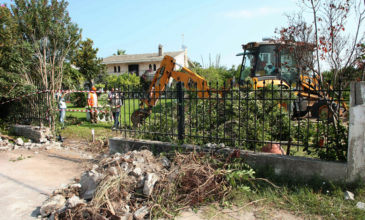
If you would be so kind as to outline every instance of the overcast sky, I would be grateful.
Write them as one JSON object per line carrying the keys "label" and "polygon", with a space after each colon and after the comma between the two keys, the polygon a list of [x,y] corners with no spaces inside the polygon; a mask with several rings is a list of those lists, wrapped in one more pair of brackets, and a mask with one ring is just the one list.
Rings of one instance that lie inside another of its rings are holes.
{"label": "overcast sky", "polygon": [[[94,41],[94,46],[99,49],[98,56],[103,58],[111,55],[119,49],[124,49],[129,54],[157,52],[158,44],[162,44],[165,51],[180,51],[183,43],[187,46],[189,58],[194,61],[203,62],[207,66],[209,55],[215,60],[216,55],[222,55],[220,64],[228,67],[240,64],[242,58],[234,56],[242,50],[241,45],[251,41],[261,41],[263,37],[272,37],[276,28],[286,25],[285,13],[290,13],[298,9],[295,0],[201,0],[102,0],[69,0],[69,10],[72,21],[78,24],[83,31],[83,39],[90,38]],[[8,0],[0,2],[12,3]],[[181,36],[184,35],[184,43]]]}

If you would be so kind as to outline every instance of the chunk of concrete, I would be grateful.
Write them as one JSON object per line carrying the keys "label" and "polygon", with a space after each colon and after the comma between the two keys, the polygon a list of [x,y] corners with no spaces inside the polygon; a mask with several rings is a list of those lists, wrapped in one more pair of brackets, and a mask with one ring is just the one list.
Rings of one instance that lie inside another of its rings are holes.
{"label": "chunk of concrete", "polygon": [[163,167],[168,168],[171,166],[171,163],[167,157],[162,157],[161,160]]}
{"label": "chunk of concrete", "polygon": [[148,173],[146,176],[145,183],[144,181],[143,193],[148,196],[150,196],[152,194],[155,183],[159,180],[159,176],[157,174],[153,173]]}
{"label": "chunk of concrete", "polygon": [[352,192],[348,191],[347,190],[344,194],[344,199],[347,200],[354,200],[354,194]]}
{"label": "chunk of concrete", "polygon": [[80,180],[81,188],[80,193],[80,197],[86,200],[92,199],[94,193],[99,183],[103,177],[103,175],[95,171],[88,171],[83,173]]}
{"label": "chunk of concrete", "polygon": [[24,142],[21,138],[17,138],[15,142],[18,146],[23,146],[24,144]]}
{"label": "chunk of concrete", "polygon": [[357,208],[365,211],[365,203],[361,202],[358,202],[356,205]]}
{"label": "chunk of concrete", "polygon": [[134,213],[134,218],[137,220],[143,220],[145,216],[149,213],[149,211],[148,207],[144,206],[140,208]]}
{"label": "chunk of concrete", "polygon": [[131,173],[133,176],[137,177],[137,178],[143,174],[142,169],[139,167],[137,167],[134,169],[133,170]]}
{"label": "chunk of concrete", "polygon": [[67,200],[66,205],[67,207],[72,208],[78,205],[79,204],[85,204],[85,201],[84,200],[79,198],[78,196],[74,195],[72,197]]}
{"label": "chunk of concrete", "polygon": [[43,218],[58,210],[64,207],[66,202],[66,199],[61,195],[57,195],[47,199],[42,205],[40,209],[40,212]]}

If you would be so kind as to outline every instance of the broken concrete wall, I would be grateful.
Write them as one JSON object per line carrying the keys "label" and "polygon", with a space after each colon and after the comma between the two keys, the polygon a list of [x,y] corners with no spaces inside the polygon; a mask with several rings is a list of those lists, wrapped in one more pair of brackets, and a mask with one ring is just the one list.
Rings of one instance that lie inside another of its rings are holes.
{"label": "broken concrete wall", "polygon": [[52,135],[50,129],[48,128],[36,126],[26,125],[14,125],[13,127],[13,131],[15,135],[24,137],[30,139],[34,142],[39,143],[44,143],[48,140],[52,138]]}

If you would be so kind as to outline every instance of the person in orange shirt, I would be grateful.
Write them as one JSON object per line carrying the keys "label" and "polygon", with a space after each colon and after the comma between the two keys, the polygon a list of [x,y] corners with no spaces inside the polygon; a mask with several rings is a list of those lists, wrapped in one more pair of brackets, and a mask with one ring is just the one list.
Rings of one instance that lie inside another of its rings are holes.
{"label": "person in orange shirt", "polygon": [[97,123],[97,105],[98,107],[97,99],[96,88],[93,86],[88,94],[88,107],[90,111],[91,124],[92,123]]}

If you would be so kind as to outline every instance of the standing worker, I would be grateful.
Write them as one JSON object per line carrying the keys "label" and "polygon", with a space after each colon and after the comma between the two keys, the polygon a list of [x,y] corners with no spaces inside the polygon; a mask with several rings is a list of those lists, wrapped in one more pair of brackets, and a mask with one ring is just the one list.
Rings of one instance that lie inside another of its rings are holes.
{"label": "standing worker", "polygon": [[65,101],[64,96],[66,94],[62,94],[61,96],[60,94],[59,101],[60,117],[60,121],[62,129],[64,128],[64,123],[66,111],[67,106]]}
{"label": "standing worker", "polygon": [[116,88],[115,91],[113,89],[109,98],[109,102],[111,106],[112,113],[114,121],[113,129],[115,129],[119,127],[119,120],[120,108],[122,104],[122,102],[120,94],[118,90],[118,88]]}
{"label": "standing worker", "polygon": [[92,123],[97,123],[97,105],[98,107],[97,99],[96,88],[93,86],[91,89],[91,90],[88,95],[88,107],[90,111],[91,124]]}

